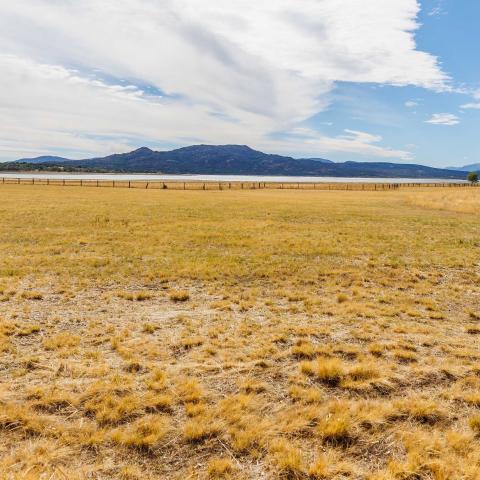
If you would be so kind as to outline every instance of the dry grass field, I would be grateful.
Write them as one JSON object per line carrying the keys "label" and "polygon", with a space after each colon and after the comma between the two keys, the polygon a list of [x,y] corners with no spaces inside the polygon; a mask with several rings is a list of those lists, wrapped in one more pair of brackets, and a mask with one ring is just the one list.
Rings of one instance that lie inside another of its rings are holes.
{"label": "dry grass field", "polygon": [[410,197],[410,202],[415,205],[423,206],[428,208],[452,211],[463,213],[480,214],[480,195],[477,190],[472,192],[471,188],[458,190],[444,189],[434,190],[427,195],[423,192],[416,194],[412,194]]}
{"label": "dry grass field", "polygon": [[0,185],[0,478],[16,480],[145,479],[271,479],[480,480],[480,189],[402,189],[390,192],[262,191],[186,192]]}

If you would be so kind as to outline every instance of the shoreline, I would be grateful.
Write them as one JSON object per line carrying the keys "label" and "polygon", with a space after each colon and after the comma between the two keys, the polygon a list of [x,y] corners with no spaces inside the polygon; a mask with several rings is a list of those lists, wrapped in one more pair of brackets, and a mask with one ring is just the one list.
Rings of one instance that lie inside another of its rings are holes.
{"label": "shoreline", "polygon": [[467,180],[446,178],[424,178],[392,177],[341,177],[335,176],[329,177],[256,175],[221,175],[193,174],[168,174],[146,173],[115,173],[53,172],[29,171],[27,172],[0,172],[0,179],[11,180],[54,180],[77,181],[81,180],[90,181],[131,181],[168,182],[211,183],[246,183],[305,184],[326,184],[330,183],[349,184],[353,183],[362,184],[468,184]]}

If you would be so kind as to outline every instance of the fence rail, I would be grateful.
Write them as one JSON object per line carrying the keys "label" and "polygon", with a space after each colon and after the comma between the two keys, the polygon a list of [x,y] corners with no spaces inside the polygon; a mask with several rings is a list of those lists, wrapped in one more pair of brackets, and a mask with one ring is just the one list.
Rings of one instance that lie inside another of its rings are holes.
{"label": "fence rail", "polygon": [[33,185],[63,186],[116,188],[180,190],[250,190],[273,189],[322,190],[369,191],[383,191],[409,187],[470,187],[475,185],[465,183],[448,183],[444,182],[426,183],[346,183],[282,182],[243,182],[239,181],[225,182],[180,181],[144,180],[105,180],[67,179],[4,177],[0,177],[0,184]]}

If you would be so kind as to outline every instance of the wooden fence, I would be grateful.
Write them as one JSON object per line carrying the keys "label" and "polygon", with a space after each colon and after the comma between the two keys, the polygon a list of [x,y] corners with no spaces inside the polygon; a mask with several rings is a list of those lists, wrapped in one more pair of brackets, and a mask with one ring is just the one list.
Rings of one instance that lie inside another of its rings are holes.
{"label": "wooden fence", "polygon": [[272,189],[325,190],[370,191],[379,191],[394,190],[407,187],[471,187],[469,183],[354,183],[337,183],[289,182],[248,182],[234,181],[230,182],[196,181],[129,180],[103,180],[32,178],[26,178],[0,177],[0,184],[33,185],[66,186],[122,188],[178,190],[249,190]]}

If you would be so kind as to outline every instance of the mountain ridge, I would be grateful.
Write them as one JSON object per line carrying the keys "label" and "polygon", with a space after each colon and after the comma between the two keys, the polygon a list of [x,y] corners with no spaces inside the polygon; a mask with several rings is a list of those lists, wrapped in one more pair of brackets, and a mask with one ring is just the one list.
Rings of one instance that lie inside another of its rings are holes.
{"label": "mountain ridge", "polygon": [[48,163],[61,162],[70,161],[70,159],[64,157],[54,156],[50,156],[46,155],[48,156],[40,156],[32,158],[23,158],[15,161],[12,163],[28,163],[37,164]]}
{"label": "mountain ridge", "polygon": [[72,160],[55,157],[43,162],[39,161],[39,157],[31,159],[22,159],[13,163],[19,164],[54,167],[77,168],[83,171],[95,171],[127,173],[201,174],[315,176],[364,177],[465,179],[464,171],[442,169],[414,164],[400,164],[384,162],[350,162],[336,163],[322,158],[318,159],[306,158],[295,159],[291,157],[264,153],[245,145],[193,145],[169,151],[154,151],[147,147],[142,147],[130,152],[79,160]]}
{"label": "mountain ridge", "polygon": [[447,167],[447,169],[452,170],[466,172],[470,172],[475,171],[480,172],[480,163],[476,163],[472,164],[466,165],[462,167]]}

